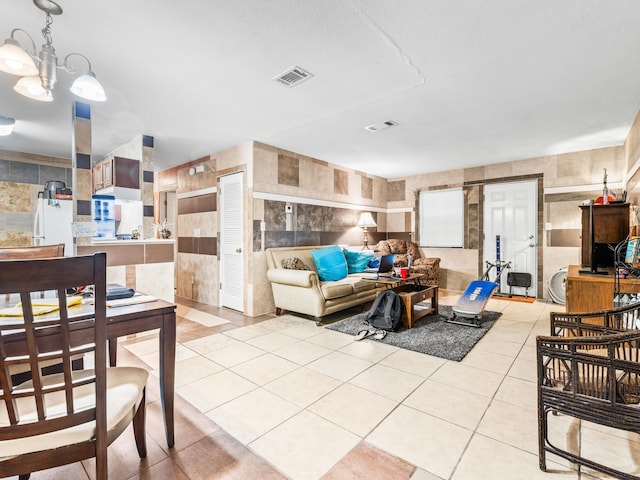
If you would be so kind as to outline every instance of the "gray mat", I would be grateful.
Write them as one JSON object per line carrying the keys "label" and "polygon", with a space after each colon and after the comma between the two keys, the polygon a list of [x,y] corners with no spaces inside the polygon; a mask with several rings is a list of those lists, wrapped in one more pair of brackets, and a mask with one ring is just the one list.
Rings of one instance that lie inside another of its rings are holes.
{"label": "gray mat", "polygon": [[[452,310],[450,306],[440,305],[438,314],[427,315],[414,324],[412,329],[401,328],[398,332],[388,332],[383,340],[375,340],[372,335],[367,339],[455,361],[461,361],[473,347],[487,332],[501,315],[499,312],[489,311],[484,312],[480,328],[448,323],[444,320],[452,317]],[[365,312],[326,326],[326,328],[350,335],[356,335],[359,331],[368,329],[365,320],[366,316]]]}

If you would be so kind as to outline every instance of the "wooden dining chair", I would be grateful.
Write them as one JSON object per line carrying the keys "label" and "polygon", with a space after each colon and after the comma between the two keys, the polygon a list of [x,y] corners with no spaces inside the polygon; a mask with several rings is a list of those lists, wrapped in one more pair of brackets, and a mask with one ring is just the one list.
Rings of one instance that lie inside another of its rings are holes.
{"label": "wooden dining chair", "polygon": [[[9,316],[12,312],[0,309],[0,477],[18,475],[21,480],[29,478],[30,473],[95,457],[97,480],[108,479],[107,447],[132,423],[138,452],[141,458],[146,457],[145,425],[145,389],[148,371],[135,367],[107,367],[106,266],[106,253],[85,256],[45,259],[0,261],[0,293],[20,293],[22,316]],[[78,285],[94,285],[94,305],[67,306],[66,289]],[[56,290],[57,311],[40,313],[33,292]],[[29,363],[32,380],[16,384],[8,372],[11,365]],[[94,354],[94,369],[71,370],[71,358],[77,354]],[[62,373],[44,375],[40,363],[52,359],[63,365]]]}
{"label": "wooden dining chair", "polygon": [[[8,247],[0,248],[0,260],[24,259],[47,258],[60,257],[64,256],[64,250],[65,246],[64,242],[59,244],[36,246]],[[10,294],[6,294],[6,301],[10,300]]]}
{"label": "wooden dining chair", "polygon": [[65,244],[63,243],[58,244],[37,246],[7,247],[0,247],[0,260],[21,259],[50,258],[64,256],[64,250]]}

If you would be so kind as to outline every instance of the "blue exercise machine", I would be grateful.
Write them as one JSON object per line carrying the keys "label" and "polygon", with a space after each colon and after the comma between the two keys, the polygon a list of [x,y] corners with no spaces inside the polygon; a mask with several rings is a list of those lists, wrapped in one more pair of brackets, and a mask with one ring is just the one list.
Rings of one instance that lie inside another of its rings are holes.
{"label": "blue exercise machine", "polygon": [[[500,278],[503,272],[511,268],[511,262],[503,262],[500,258],[500,235],[496,235],[496,264],[486,262],[486,268],[482,280],[475,280],[471,282],[456,303],[452,308],[453,316],[451,319],[447,319],[447,322],[461,325],[479,327],[486,305],[496,289],[500,292]],[[491,282],[489,275],[494,267],[496,270],[496,278]]]}

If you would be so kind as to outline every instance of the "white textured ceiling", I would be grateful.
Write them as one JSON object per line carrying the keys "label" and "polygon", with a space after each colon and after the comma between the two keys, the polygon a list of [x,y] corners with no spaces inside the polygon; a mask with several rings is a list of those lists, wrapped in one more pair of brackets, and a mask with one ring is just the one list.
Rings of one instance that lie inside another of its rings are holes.
{"label": "white textured ceiling", "polygon": [[[379,0],[113,0],[60,0],[64,14],[53,18],[53,44],[59,57],[75,51],[87,55],[109,98],[106,103],[92,105],[93,151],[99,156],[143,133],[154,137],[157,170],[193,160],[253,139],[323,160],[389,178],[622,144],[640,104],[640,3],[636,0]],[[0,71],[0,115],[17,119],[14,135],[0,138],[0,149],[69,157],[71,149],[71,76],[60,70],[53,104],[31,101],[11,91],[16,78]],[[24,28],[40,46],[45,15],[28,0],[0,1],[0,38],[7,38],[14,27]],[[295,64],[313,73],[315,77],[291,89],[281,85],[271,78]],[[362,127],[390,119],[399,126],[372,134]]]}

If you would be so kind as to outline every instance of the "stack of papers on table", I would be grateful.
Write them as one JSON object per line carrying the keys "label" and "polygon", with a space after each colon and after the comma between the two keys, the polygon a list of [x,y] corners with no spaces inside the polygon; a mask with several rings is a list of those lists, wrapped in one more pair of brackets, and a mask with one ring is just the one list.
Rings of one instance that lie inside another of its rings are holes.
{"label": "stack of papers on table", "polygon": [[[58,298],[51,298],[49,299],[36,299],[32,300],[32,304],[33,314],[36,316],[51,313],[59,310]],[[0,309],[0,316],[9,317],[23,317],[23,312],[20,302],[16,306]],[[82,302],[82,296],[71,296],[67,298],[67,305],[70,307],[76,305],[80,305]]]}
{"label": "stack of papers on table", "polygon": [[128,298],[124,298],[106,301],[107,307],[114,307],[130,305],[151,302],[156,300],[156,298],[150,295],[144,295],[137,292],[134,296]]}

